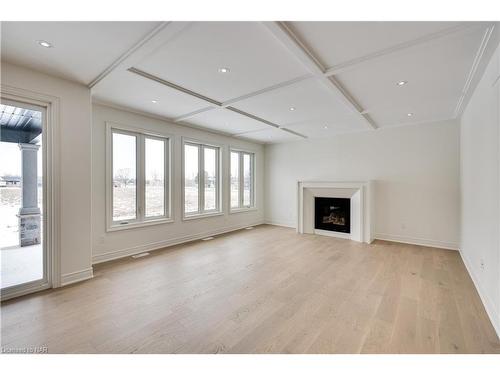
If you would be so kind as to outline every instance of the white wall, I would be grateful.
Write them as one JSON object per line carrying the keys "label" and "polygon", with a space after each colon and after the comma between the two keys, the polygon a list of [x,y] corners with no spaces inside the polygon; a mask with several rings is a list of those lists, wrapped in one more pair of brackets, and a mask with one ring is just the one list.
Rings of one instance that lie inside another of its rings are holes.
{"label": "white wall", "polygon": [[265,192],[266,200],[266,222],[295,227],[297,222],[297,181],[361,181],[374,180],[375,237],[379,238],[451,248],[458,248],[459,236],[459,129],[457,121],[449,121],[339,135],[335,137],[266,146]]}
{"label": "white wall", "polygon": [[493,56],[481,80],[475,90],[461,118],[461,203],[462,209],[461,232],[461,249],[462,257],[474,281],[497,332],[500,336],[500,182],[500,134],[499,130],[500,124],[499,110],[500,104],[500,86],[498,79],[500,72],[500,57],[499,46]]}
{"label": "white wall", "polygon": [[91,199],[91,102],[89,89],[85,86],[30,70],[25,68],[2,62],[1,69],[1,84],[52,96],[58,97],[60,101],[59,125],[60,149],[60,190],[61,194],[60,207],[60,238],[62,283],[74,281],[81,275],[83,277],[91,275],[91,228],[90,221],[91,215],[89,203]]}
{"label": "white wall", "polygon": [[[225,136],[171,123],[154,118],[106,106],[93,104],[93,156],[92,161],[93,173],[92,230],[93,234],[92,245],[94,262],[99,262],[165,246],[185,241],[252,225],[262,223],[264,218],[263,203],[263,173],[264,149],[262,145],[248,142]],[[105,126],[106,121],[122,124],[154,131],[163,132],[173,135],[173,157],[172,205],[175,222],[139,228],[110,232],[106,232],[105,212]],[[222,183],[224,215],[220,216],[186,221],[182,221],[181,193],[181,148],[182,136],[223,145],[222,168]],[[256,210],[231,214],[227,214],[228,200],[228,150],[231,146],[255,152],[256,162]]]}

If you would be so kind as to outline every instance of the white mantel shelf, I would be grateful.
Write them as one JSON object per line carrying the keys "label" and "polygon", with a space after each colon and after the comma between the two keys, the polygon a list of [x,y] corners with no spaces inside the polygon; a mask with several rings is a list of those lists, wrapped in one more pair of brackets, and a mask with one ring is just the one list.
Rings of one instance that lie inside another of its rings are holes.
{"label": "white mantel shelf", "polygon": [[[314,230],[314,197],[319,196],[351,199],[351,233],[349,237],[353,241],[371,243],[373,239],[372,231],[373,221],[373,202],[372,181],[356,182],[347,182],[341,181],[337,182],[327,181],[298,181],[297,191],[298,195],[298,214],[297,233],[322,233]],[[345,238],[345,235],[339,235],[339,237]]]}

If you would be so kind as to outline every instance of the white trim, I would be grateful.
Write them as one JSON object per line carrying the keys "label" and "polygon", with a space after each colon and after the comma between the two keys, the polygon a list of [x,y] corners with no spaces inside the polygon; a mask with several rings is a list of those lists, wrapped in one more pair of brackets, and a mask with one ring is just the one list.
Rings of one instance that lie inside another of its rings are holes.
{"label": "white trim", "polygon": [[37,286],[23,288],[23,292],[14,290],[2,292],[2,299],[52,287],[56,288],[61,285],[60,211],[61,194],[60,169],[60,98],[50,95],[3,84],[0,84],[0,96],[4,99],[44,107],[45,111],[43,150],[45,160],[44,165],[44,197],[43,214],[45,218],[44,227],[44,245],[48,260],[46,266],[46,282]]}
{"label": "white trim", "polygon": [[219,216],[223,216],[224,214],[224,212],[204,212],[206,213],[188,214],[185,216],[184,216],[182,220],[185,221],[200,219],[206,218]]}
{"label": "white trim", "polygon": [[236,208],[230,209],[229,215],[230,214],[235,214],[258,210],[258,208],[254,206],[255,207],[250,207]]}
{"label": "white trim", "polygon": [[371,129],[377,129],[378,127],[372,119],[367,115],[363,114],[363,108],[345,88],[341,86],[339,82],[332,76],[325,76],[326,69],[319,61],[319,59],[313,54],[311,50],[290,28],[285,22],[262,22],[268,29],[285,48],[302,63],[305,68],[321,82],[324,87],[328,90]]}
{"label": "white trim", "polygon": [[[228,190],[228,210],[229,214],[238,213],[248,211],[257,210],[256,187],[256,171],[257,157],[255,151],[250,151],[243,148],[235,147],[229,145],[229,150],[228,161],[229,165],[228,170],[228,182],[227,186]],[[231,205],[231,155],[233,152],[238,154],[238,172],[239,176],[238,207],[233,208]],[[244,192],[244,172],[243,167],[245,154],[250,156],[251,183],[250,200],[250,206],[243,206]]]}
{"label": "white trim", "polygon": [[489,297],[487,293],[482,289],[478,279],[473,271],[472,272],[473,268],[467,257],[459,250],[460,255],[467,270],[474,284],[489,318],[496,332],[498,338],[500,339],[500,312],[495,308],[495,304],[493,302]]}
{"label": "white trim", "polygon": [[[224,215],[222,204],[222,182],[223,164],[222,166],[224,144],[204,141],[194,138],[181,136],[181,212],[182,221],[206,217]],[[185,212],[185,148],[186,144],[198,148],[198,212]],[[204,152],[205,148],[214,149],[216,152],[216,208],[211,210],[205,210],[204,203],[204,196],[205,192],[204,187]]]}
{"label": "white trim", "polygon": [[35,283],[32,282],[24,284],[19,288],[7,288],[3,291],[1,291],[1,301],[5,301],[14,298],[51,288],[51,284],[46,282],[47,283],[40,284],[35,282]]}
{"label": "white trim", "polygon": [[93,268],[91,267],[86,269],[69,273],[62,275],[61,282],[61,286],[65,286],[93,278]]}
{"label": "white trim", "polygon": [[[218,130],[196,125],[191,123],[185,122],[180,122],[176,123],[172,118],[156,114],[149,112],[138,110],[134,108],[124,105],[120,105],[100,99],[92,98],[92,104],[106,107],[111,108],[117,110],[129,112],[136,115],[144,116],[144,117],[169,123],[169,125],[186,127],[209,134],[223,136],[229,138],[238,138],[238,134]],[[264,145],[266,143],[261,141],[255,140],[244,140],[247,142],[260,145]]]}
{"label": "white trim", "polygon": [[87,85],[90,89],[97,84],[116,69],[146,44],[158,34],[164,31],[172,22],[168,22],[164,21],[157,25],[140,40],[114,61],[103,71]]}
{"label": "white trim", "polygon": [[257,221],[257,222],[221,228],[196,234],[188,235],[161,241],[151,243],[132,247],[118,250],[111,251],[101,254],[92,256],[92,260],[93,264],[96,264],[129,256],[145,252],[148,252],[164,248],[189,242],[226,233],[244,229],[250,226],[255,226],[263,224],[263,221]]}
{"label": "white trim", "polygon": [[420,37],[381,49],[365,55],[337,64],[326,69],[324,74],[325,76],[338,75],[354,69],[358,69],[361,65],[372,62],[377,59],[384,58],[390,55],[394,55],[402,52],[406,52],[410,49],[423,46],[438,41],[442,41],[443,39],[471,32],[480,27],[484,27],[485,23],[469,22],[471,23],[462,23],[458,25],[443,29],[433,33],[424,35]]}
{"label": "white trim", "polygon": [[110,232],[119,231],[128,229],[132,229],[145,227],[157,225],[174,223],[174,220],[171,218],[165,218],[163,219],[152,219],[146,220],[142,222],[132,222],[129,224],[119,225],[115,225],[110,227],[105,231]]}
{"label": "white trim", "polygon": [[[351,239],[356,241],[370,243],[373,238],[373,199],[371,189],[372,181],[360,182],[343,182],[303,181],[297,181],[297,232],[301,234],[304,233],[304,193],[305,189],[315,188],[322,189],[353,189],[357,191],[351,198],[351,202],[354,197],[359,196],[359,221],[357,224],[359,228],[353,233],[353,222],[351,218]],[[351,206],[351,216],[353,211]]]}
{"label": "white trim", "polygon": [[[166,132],[151,131],[140,127],[123,124],[111,121],[105,121],[106,130],[105,173],[105,186],[106,192],[105,197],[106,201],[105,206],[105,210],[106,232],[130,229],[148,226],[152,225],[165,224],[174,222],[172,206],[173,152],[174,136]],[[113,210],[112,165],[113,161],[112,150],[112,139],[113,133],[117,133],[130,135],[136,138],[136,219],[127,220],[128,224],[121,224],[113,221]],[[164,195],[165,215],[156,217],[145,217],[145,182],[144,178],[145,160],[145,143],[147,138],[154,138],[162,140],[165,148],[164,161],[164,178],[166,181],[164,188]]]}
{"label": "white trim", "polygon": [[349,233],[345,233],[334,231],[325,230],[317,229],[313,229],[313,232],[314,234],[326,236],[339,238],[344,239],[351,240],[351,234]]}
{"label": "white trim", "polygon": [[374,239],[389,241],[394,242],[410,244],[422,246],[438,248],[450,250],[459,250],[459,246],[458,243],[449,242],[437,240],[420,238],[411,237],[381,233],[374,234]]}
{"label": "white trim", "polygon": [[492,25],[485,30],[471,67],[465,81],[461,96],[459,98],[454,111],[454,118],[459,118],[464,109],[464,103],[465,99],[469,93],[470,87],[473,80],[476,75],[477,68],[478,68],[481,62],[483,57],[489,41],[495,27],[496,26]]}
{"label": "white trim", "polygon": [[284,227],[289,228],[296,229],[296,225],[294,223],[288,222],[290,223],[274,221],[270,219],[265,219],[264,222],[265,224],[270,225]]}

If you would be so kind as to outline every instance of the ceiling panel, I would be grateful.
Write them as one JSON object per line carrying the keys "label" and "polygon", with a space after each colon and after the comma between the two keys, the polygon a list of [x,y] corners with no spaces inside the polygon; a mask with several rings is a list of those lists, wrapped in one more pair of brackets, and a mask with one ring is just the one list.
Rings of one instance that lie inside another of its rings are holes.
{"label": "ceiling panel", "polygon": [[368,130],[367,127],[363,125],[356,126],[351,123],[346,122],[342,123],[335,122],[335,119],[330,122],[316,121],[307,121],[287,126],[289,129],[311,138],[320,138],[332,136],[337,134]]}
{"label": "ceiling panel", "polygon": [[280,129],[274,128],[269,128],[265,130],[247,133],[239,136],[238,137],[249,140],[264,143],[280,143],[285,142],[302,140],[303,138],[290,133]]}
{"label": "ceiling panel", "polygon": [[[162,116],[172,118],[210,106],[204,101],[168,87],[155,81],[147,79],[127,71],[121,71],[119,72],[114,72],[92,89],[92,94],[95,99],[120,105]],[[158,103],[152,103],[153,99]]]}
{"label": "ceiling panel", "polygon": [[266,129],[270,126],[261,122],[223,108],[217,108],[196,115],[185,121],[196,125],[231,134],[236,134]]}
{"label": "ceiling panel", "polygon": [[[379,126],[384,126],[409,123],[447,119],[454,117],[454,111],[484,34],[484,29],[478,28],[468,33],[442,38],[419,47],[411,48],[403,52],[386,56],[352,70],[340,74],[337,78],[342,85],[353,95]],[[397,82],[403,80],[408,81],[406,85],[398,87]],[[409,118],[406,113],[414,113]]]}
{"label": "ceiling panel", "polygon": [[[307,122],[319,122],[333,126],[338,125],[349,124],[353,127],[367,127],[363,120],[358,117],[327,88],[317,78],[311,78],[280,89],[247,99],[232,105],[237,108],[282,126],[290,126]],[[295,110],[291,111],[292,106]]]}
{"label": "ceiling panel", "polygon": [[[1,22],[1,50],[2,60],[85,84],[89,83],[94,79],[118,58],[146,35],[160,23],[154,22]],[[52,43],[53,48],[43,48],[36,42],[42,40]]]}
{"label": "ceiling panel", "polygon": [[456,26],[459,22],[291,22],[287,24],[293,31],[311,50],[314,54],[327,68],[403,43]]}
{"label": "ceiling panel", "polygon": [[[263,25],[257,22],[196,22],[140,62],[135,67],[166,80],[219,101],[226,101],[297,77],[307,73],[303,67],[272,35]],[[229,68],[229,73],[220,73],[218,68]]]}

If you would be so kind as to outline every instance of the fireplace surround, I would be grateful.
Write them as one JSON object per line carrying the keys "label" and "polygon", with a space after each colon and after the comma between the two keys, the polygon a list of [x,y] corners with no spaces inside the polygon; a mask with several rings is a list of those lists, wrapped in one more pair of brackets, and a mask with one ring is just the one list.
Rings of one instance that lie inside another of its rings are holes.
{"label": "fireplace surround", "polygon": [[[361,182],[332,182],[310,181],[299,181],[297,187],[298,206],[297,211],[297,232],[302,233],[323,235],[343,238],[355,241],[369,243],[373,240],[372,236],[373,214],[373,201],[372,196],[373,184],[371,181]],[[343,231],[319,229],[315,227],[315,198],[343,198],[348,200],[350,205],[349,210],[349,231]]]}

